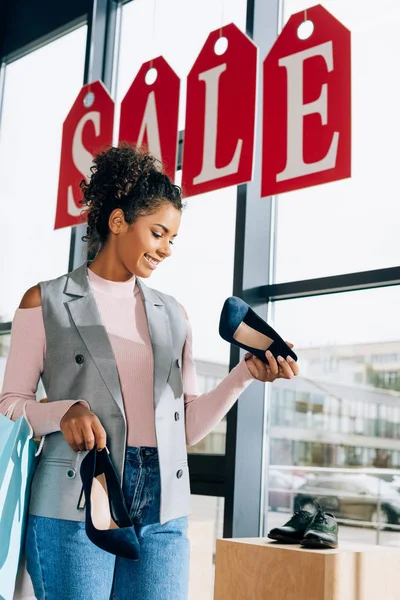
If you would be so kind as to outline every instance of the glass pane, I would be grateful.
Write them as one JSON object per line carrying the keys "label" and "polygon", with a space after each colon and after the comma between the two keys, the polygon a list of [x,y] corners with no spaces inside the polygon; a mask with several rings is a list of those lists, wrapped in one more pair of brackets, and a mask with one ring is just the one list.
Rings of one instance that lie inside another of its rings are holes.
{"label": "glass pane", "polygon": [[191,0],[164,0],[160,2],[152,2],[148,0],[136,0],[124,6],[122,24],[117,99],[122,99],[143,63],[158,56],[162,55],[181,79],[181,86],[179,128],[184,129],[186,78],[209,33],[221,26],[233,22],[244,31],[246,23],[246,0],[220,0],[216,4],[215,0]]}
{"label": "glass pane", "polygon": [[3,230],[0,239],[0,278],[2,292],[0,296],[0,322],[10,322],[24,292],[39,281],[53,278],[67,271],[71,232],[70,228],[54,231],[62,131],[62,124],[83,82],[86,36],[86,25],[6,66],[4,101],[1,118],[0,153],[0,222]]}
{"label": "glass pane", "polygon": [[[220,382],[229,372],[228,365],[224,365],[200,360],[195,360],[197,374],[198,378],[200,393],[205,393],[215,388]],[[225,454],[226,431],[227,425],[226,416],[218,424],[205,438],[195,445],[188,448],[188,452],[192,453],[215,454]]]}
{"label": "glass pane", "polygon": [[[271,515],[271,511],[290,511],[317,498],[325,510],[329,508],[339,520],[351,520],[341,538],[376,543],[374,529],[364,531],[352,526],[362,522],[371,523],[377,515],[377,497],[380,492],[387,508],[379,515],[396,524],[400,516],[400,435],[397,412],[400,405],[400,325],[397,314],[400,297],[400,287],[392,287],[279,302],[274,305],[274,325],[284,338],[294,342],[301,370],[300,376],[293,380],[277,380],[271,387],[270,466],[268,476],[270,480],[268,530],[278,523],[283,524],[282,516]],[[394,543],[394,536],[386,531],[382,543]],[[354,494],[363,494],[364,502],[354,502]]]}
{"label": "glass pane", "polygon": [[[400,4],[395,0],[384,0],[379,5],[379,19],[376,1],[352,2],[338,0],[319,2],[351,31],[352,37],[352,178],[337,182],[280,195],[277,200],[278,214],[276,280],[282,282],[395,266],[400,263],[400,245],[397,240],[400,223],[400,206],[394,191],[397,187],[398,155],[396,142],[400,129],[400,117],[397,100],[400,92],[400,80],[392,75],[400,59],[400,47],[397,41],[397,34],[400,22]],[[284,19],[286,23],[291,14],[316,4],[311,0],[284,0]]]}
{"label": "glass pane", "polygon": [[[219,319],[223,303],[232,292],[236,210],[236,187],[226,189],[197,196],[185,200],[186,206],[183,212],[182,224],[172,250],[173,254],[162,267],[152,274],[149,285],[174,296],[187,310],[193,330],[193,352],[196,359],[222,365],[228,365],[230,348],[229,344],[220,338],[218,333]],[[208,375],[213,378],[213,371]],[[180,180],[181,171],[178,175]]]}
{"label": "glass pane", "polygon": [[189,526],[188,535],[191,546],[191,557],[189,591],[189,600],[212,600],[214,596],[213,592],[214,588],[215,562],[216,539],[223,537],[224,498],[220,497],[192,495],[191,499],[193,511],[189,518]]}
{"label": "glass pane", "polygon": [[[220,313],[225,299],[232,294],[233,268],[236,213],[236,188],[232,187],[223,190],[194,197],[186,200],[186,207],[183,213],[182,224],[173,248],[173,256],[158,270],[152,275],[150,285],[176,297],[188,312],[193,331],[193,354],[196,364],[199,382],[200,393],[204,393],[214,388],[228,372],[230,346],[219,335],[218,330]],[[218,453],[225,453],[226,421],[225,418],[208,436],[195,446],[189,448],[189,452]],[[178,183],[182,172],[178,172]]]}
{"label": "glass pane", "polygon": [[[153,274],[150,285],[176,297],[187,310],[193,329],[193,353],[199,377],[200,392],[210,391],[228,372],[230,347],[218,335],[219,316],[224,301],[232,292],[235,226],[236,214],[236,188],[229,188],[218,192],[201,195],[187,200],[187,206],[183,215],[181,230],[174,246],[174,255],[160,270]],[[198,1],[170,0],[154,3],[144,0],[136,0],[125,5],[123,11],[117,90],[117,104],[121,101],[143,63],[162,54],[181,79],[179,128],[184,129],[185,112],[186,78],[209,33],[220,26],[233,22],[244,32],[246,23],[247,0],[222,1],[216,5],[213,0]],[[219,454],[225,452],[226,419],[224,419],[207,437],[188,451]],[[181,173],[177,172],[177,184],[181,179]]]}

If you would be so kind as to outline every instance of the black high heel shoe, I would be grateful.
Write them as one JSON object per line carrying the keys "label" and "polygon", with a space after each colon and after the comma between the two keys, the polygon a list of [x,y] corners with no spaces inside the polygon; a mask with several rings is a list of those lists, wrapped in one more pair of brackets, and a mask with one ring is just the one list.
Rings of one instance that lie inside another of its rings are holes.
{"label": "black high heel shoe", "polygon": [[268,363],[265,353],[268,349],[276,359],[280,355],[285,359],[290,355],[296,362],[298,357],[272,327],[271,327],[252,310],[250,306],[238,297],[232,296],[225,301],[220,317],[219,332],[220,336],[231,344],[238,346],[250,352],[257,357],[261,359],[264,363]]}
{"label": "black high heel shoe", "polygon": [[111,460],[108,449],[98,451],[95,446],[85,457],[82,461],[80,471],[86,502],[86,516],[85,527],[87,536],[95,545],[112,554],[134,560],[138,560],[140,547],[134,527],[127,510],[118,475]]}

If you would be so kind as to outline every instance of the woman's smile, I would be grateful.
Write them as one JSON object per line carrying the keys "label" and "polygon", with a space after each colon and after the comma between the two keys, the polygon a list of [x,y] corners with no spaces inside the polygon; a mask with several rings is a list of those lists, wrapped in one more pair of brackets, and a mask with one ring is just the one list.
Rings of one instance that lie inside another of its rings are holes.
{"label": "woman's smile", "polygon": [[146,253],[143,255],[147,262],[149,267],[153,270],[155,270],[161,261],[160,259],[156,259],[148,254]]}

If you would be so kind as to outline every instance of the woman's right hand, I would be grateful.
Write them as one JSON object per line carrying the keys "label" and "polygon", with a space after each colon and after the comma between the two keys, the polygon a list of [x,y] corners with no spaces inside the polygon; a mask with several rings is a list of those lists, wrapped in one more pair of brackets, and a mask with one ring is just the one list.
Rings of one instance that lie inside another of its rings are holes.
{"label": "woman's right hand", "polygon": [[71,448],[76,452],[90,450],[96,445],[98,450],[102,450],[106,445],[106,433],[98,417],[82,404],[77,403],[71,406],[61,419],[60,424],[60,429]]}

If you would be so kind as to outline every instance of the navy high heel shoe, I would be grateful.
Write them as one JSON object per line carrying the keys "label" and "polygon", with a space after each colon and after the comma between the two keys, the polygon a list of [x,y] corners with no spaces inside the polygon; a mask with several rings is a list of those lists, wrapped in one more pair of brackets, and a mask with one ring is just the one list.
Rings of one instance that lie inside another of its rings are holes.
{"label": "navy high heel shoe", "polygon": [[112,462],[107,447],[99,452],[95,446],[85,457],[82,461],[80,471],[86,503],[86,516],[85,527],[87,536],[95,545],[112,554],[134,560],[138,560],[140,547],[134,527],[127,510],[119,478]]}
{"label": "navy high heel shoe", "polygon": [[223,339],[232,344],[243,348],[262,360],[264,363],[268,363],[265,353],[268,349],[276,359],[280,355],[285,359],[290,355],[296,362],[298,357],[272,327],[271,327],[252,310],[250,306],[238,297],[233,296],[228,298],[225,302],[221,313],[219,327],[219,334]]}

